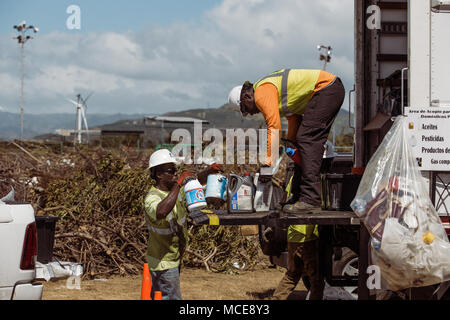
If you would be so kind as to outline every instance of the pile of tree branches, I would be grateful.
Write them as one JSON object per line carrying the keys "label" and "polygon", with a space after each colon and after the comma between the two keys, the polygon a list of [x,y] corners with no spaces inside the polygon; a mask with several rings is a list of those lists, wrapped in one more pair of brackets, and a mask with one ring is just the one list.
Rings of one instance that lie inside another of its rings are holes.
{"label": "pile of tree branches", "polygon": [[[91,278],[118,275],[141,274],[146,258],[148,235],[145,223],[143,201],[152,184],[147,170],[148,158],[152,150],[141,151],[125,149],[106,150],[99,147],[94,148],[82,147],[75,148],[31,142],[17,141],[0,143],[0,194],[5,195],[12,186],[16,191],[16,200],[31,203],[38,215],[50,215],[59,217],[56,227],[54,257],[61,261],[68,261],[82,263],[85,277]],[[257,237],[243,237],[238,227],[212,226],[199,226],[189,225],[190,244],[186,250],[183,262],[185,266],[204,267],[209,271],[224,272],[232,272],[250,269],[262,260]],[[226,166],[226,173],[233,172],[240,174],[245,170],[251,172],[255,170],[255,166]],[[199,171],[202,166],[189,166],[190,170]],[[181,166],[180,171],[186,168]]]}

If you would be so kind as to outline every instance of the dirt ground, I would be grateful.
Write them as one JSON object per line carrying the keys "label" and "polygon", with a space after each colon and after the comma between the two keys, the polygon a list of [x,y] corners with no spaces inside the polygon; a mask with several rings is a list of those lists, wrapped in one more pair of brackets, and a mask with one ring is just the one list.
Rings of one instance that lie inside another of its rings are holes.
{"label": "dirt ground", "polygon": [[[284,274],[284,269],[280,268],[266,268],[254,271],[239,272],[241,274],[225,274],[208,272],[203,269],[196,269],[184,268],[181,274],[181,290],[183,299],[188,300],[264,300],[271,299],[273,293],[280,280]],[[131,277],[115,277],[108,279],[86,280],[81,280],[80,289],[68,289],[66,285],[67,280],[52,281],[44,282],[43,300],[136,300],[140,299],[141,286],[142,276],[135,276]],[[306,296],[306,291],[301,280],[295,291],[290,297],[290,299],[304,299]]]}

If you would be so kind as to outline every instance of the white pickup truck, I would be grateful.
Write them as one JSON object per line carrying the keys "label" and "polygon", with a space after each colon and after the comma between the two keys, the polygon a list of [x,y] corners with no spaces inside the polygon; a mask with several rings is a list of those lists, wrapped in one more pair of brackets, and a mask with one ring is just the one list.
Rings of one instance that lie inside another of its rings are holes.
{"label": "white pickup truck", "polygon": [[37,254],[37,234],[34,210],[30,204],[21,204],[14,201],[14,192],[12,192],[0,200],[0,300],[41,300],[43,287],[41,283],[35,281],[35,266]]}

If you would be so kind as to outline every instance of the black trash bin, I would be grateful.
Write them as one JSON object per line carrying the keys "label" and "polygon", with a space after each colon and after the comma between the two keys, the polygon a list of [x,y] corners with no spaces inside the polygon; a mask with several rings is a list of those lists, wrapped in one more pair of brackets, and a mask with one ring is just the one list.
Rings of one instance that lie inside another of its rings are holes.
{"label": "black trash bin", "polygon": [[326,209],[331,210],[340,210],[351,211],[350,204],[353,199],[354,199],[362,177],[362,175],[352,174],[326,174],[325,180],[326,184],[326,195],[325,199]]}
{"label": "black trash bin", "polygon": [[38,246],[37,255],[37,260],[41,263],[46,264],[52,261],[53,253],[54,242],[55,228],[56,223],[59,217],[49,216],[35,216],[37,232],[37,242]]}

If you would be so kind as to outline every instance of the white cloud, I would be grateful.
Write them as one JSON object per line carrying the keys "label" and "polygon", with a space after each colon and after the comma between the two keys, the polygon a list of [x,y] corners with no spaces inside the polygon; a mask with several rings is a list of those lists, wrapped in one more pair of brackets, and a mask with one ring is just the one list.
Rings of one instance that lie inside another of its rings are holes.
{"label": "white cloud", "polygon": [[20,92],[20,78],[14,78],[11,74],[5,73],[0,73],[0,87],[5,94],[9,93],[10,94],[15,94],[13,93],[19,94]]}
{"label": "white cloud", "polygon": [[[280,68],[322,68],[322,63],[318,60],[317,44],[332,45],[333,56],[327,70],[337,74],[343,79],[347,88],[353,84],[353,0],[324,0],[316,1],[282,0],[224,0],[220,5],[204,14],[202,20],[195,23],[175,23],[167,27],[153,26],[141,31],[120,33],[104,32],[77,34],[54,32],[47,34],[40,34],[26,45],[25,78],[26,109],[35,112],[66,112],[61,106],[65,99],[79,93],[96,92],[91,99],[92,112],[144,112],[159,113],[184,109],[211,106],[217,107],[225,103],[229,88],[246,80],[254,81],[266,74]],[[17,105],[20,82],[20,56],[9,35],[0,35],[0,88],[0,105]]]}
{"label": "white cloud", "polygon": [[100,72],[95,70],[86,69],[75,65],[70,65],[66,66],[49,66],[44,69],[32,79],[27,87],[28,89],[27,93],[32,94],[40,94],[48,96],[56,93],[65,95],[72,94],[76,94],[75,90],[88,91],[95,87],[95,91],[101,93],[106,93],[119,89],[121,86],[121,78],[117,76]]}

